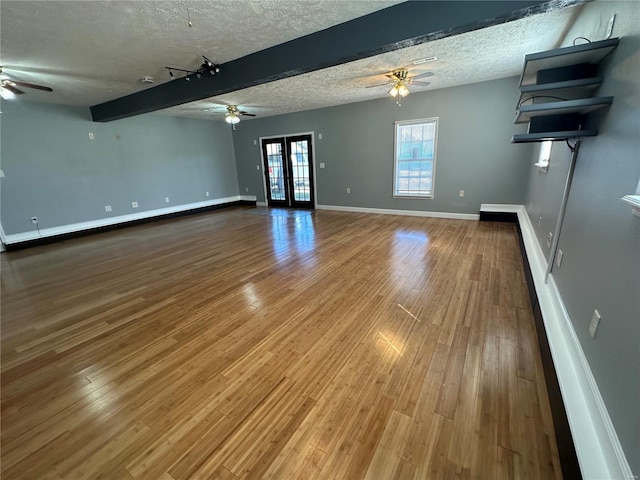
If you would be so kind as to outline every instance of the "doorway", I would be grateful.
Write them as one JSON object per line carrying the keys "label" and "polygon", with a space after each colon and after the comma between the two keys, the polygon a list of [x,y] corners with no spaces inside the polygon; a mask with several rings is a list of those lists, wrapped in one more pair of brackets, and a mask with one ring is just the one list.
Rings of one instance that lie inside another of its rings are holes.
{"label": "doorway", "polygon": [[313,209],[315,204],[314,196],[312,138],[312,134],[305,134],[285,137],[262,139],[261,145],[263,155],[267,205],[277,207],[308,208]]}

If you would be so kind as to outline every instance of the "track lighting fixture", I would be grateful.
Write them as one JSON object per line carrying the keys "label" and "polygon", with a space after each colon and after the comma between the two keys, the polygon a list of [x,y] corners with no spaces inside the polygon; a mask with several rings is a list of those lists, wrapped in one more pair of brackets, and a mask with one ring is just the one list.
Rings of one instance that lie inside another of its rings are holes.
{"label": "track lighting fixture", "polygon": [[195,70],[191,70],[183,69],[175,67],[165,67],[169,72],[170,80],[173,80],[175,77],[173,72],[176,71],[185,73],[185,80],[190,81],[189,75],[194,75],[194,73],[197,78],[201,78],[202,74],[208,71],[212,76],[220,72],[220,66],[216,64],[209,59],[203,55],[203,62],[199,68]]}

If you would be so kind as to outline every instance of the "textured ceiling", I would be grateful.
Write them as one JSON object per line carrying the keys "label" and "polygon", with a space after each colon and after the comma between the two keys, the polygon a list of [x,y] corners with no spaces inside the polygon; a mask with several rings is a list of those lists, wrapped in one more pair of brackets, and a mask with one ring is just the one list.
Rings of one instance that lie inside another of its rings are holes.
{"label": "textured ceiling", "polygon": [[[219,64],[372,12],[400,2],[394,1],[340,0],[170,1],[89,1],[83,2],[23,1],[15,2],[3,0],[0,4],[1,24],[1,65],[18,80],[48,85],[54,88],[53,94],[28,89],[28,100],[77,105],[92,105],[141,90],[146,86],[137,80],[150,74],[159,84],[169,80],[164,65],[193,69],[200,65],[202,53]],[[411,60],[429,56],[439,57],[435,62],[411,68],[411,74],[434,71],[428,87],[411,86],[411,92],[447,87],[516,75],[521,70],[524,54],[556,47],[581,7],[571,7],[389,53],[167,109],[157,114],[223,120],[226,104],[234,104],[261,117],[377,98],[386,96],[387,88],[365,88],[385,81],[384,73],[399,67],[412,67]],[[194,27],[187,26],[189,17]]]}
{"label": "textured ceiling", "polygon": [[[0,65],[17,79],[51,86],[55,91],[51,94],[29,91],[30,97],[49,102],[79,105],[92,105],[141,90],[148,86],[137,81],[144,76],[154,76],[157,83],[169,80],[165,65],[193,69],[201,65],[203,55],[220,64],[401,2],[397,0],[352,0],[346,1],[324,0],[226,0],[204,1],[191,0],[147,1],[12,1],[1,0],[0,5]],[[187,26],[190,17],[193,27]]]}

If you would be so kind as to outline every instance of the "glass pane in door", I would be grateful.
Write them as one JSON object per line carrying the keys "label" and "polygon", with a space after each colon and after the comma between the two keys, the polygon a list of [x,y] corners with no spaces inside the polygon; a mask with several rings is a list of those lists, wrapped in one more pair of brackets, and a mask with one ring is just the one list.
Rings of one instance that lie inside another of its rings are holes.
{"label": "glass pane in door", "polygon": [[288,142],[293,181],[294,201],[302,201],[306,202],[310,201],[310,191],[309,146],[309,140],[300,140],[298,141]]}
{"label": "glass pane in door", "polygon": [[267,163],[270,194],[272,200],[285,200],[285,180],[283,160],[282,144],[278,142],[278,143],[266,143]]}

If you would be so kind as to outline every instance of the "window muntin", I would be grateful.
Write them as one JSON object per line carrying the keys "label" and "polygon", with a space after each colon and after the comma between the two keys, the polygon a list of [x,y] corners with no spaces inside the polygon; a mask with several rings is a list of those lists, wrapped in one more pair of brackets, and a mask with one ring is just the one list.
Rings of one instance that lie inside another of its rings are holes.
{"label": "window muntin", "polygon": [[394,184],[393,193],[394,197],[406,197],[433,198],[433,191],[435,172],[436,151],[438,118],[425,119],[396,122],[395,127],[394,172]]}

